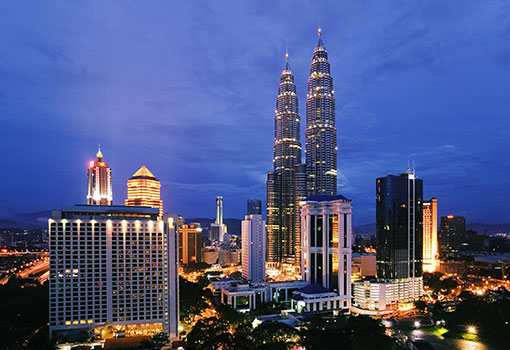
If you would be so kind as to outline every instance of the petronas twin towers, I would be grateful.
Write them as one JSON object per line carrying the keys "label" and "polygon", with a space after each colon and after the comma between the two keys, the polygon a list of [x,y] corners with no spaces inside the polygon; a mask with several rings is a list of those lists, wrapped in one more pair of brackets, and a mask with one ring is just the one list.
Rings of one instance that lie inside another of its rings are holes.
{"label": "petronas twin towers", "polygon": [[267,228],[268,236],[267,243],[268,261],[276,264],[287,263],[296,265],[300,263],[301,244],[299,202],[310,195],[337,195],[337,132],[335,126],[335,100],[327,53],[321,38],[321,29],[319,28],[317,45],[314,50],[310,70],[306,103],[305,164],[302,164],[302,147],[300,139],[300,118],[298,110],[298,99],[293,75],[286,55],[285,66],[280,78],[275,114],[274,171],[267,173]]}

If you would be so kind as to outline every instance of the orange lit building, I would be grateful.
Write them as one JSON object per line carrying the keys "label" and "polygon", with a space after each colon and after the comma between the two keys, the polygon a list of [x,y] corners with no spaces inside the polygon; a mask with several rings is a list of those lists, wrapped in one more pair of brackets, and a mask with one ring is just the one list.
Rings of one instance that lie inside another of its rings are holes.
{"label": "orange lit building", "polygon": [[423,204],[423,270],[426,272],[435,272],[438,268],[438,240],[437,229],[438,225],[437,216],[437,198],[433,198],[429,201],[424,201]]}
{"label": "orange lit building", "polygon": [[128,198],[124,201],[126,206],[138,206],[159,208],[161,218],[163,214],[163,202],[160,197],[160,189],[161,185],[154,175],[150,172],[146,166],[143,166],[133,174],[132,178],[127,181],[128,190],[127,195]]}
{"label": "orange lit building", "polygon": [[178,232],[179,260],[181,264],[187,265],[188,264],[201,262],[202,241],[201,240],[202,229],[199,223],[193,223],[191,224],[184,224],[178,227]]}
{"label": "orange lit building", "polygon": [[113,200],[112,197],[112,177],[111,170],[103,160],[103,156],[99,147],[96,157],[97,157],[97,161],[90,161],[88,169],[88,181],[87,204],[90,205],[112,205]]}

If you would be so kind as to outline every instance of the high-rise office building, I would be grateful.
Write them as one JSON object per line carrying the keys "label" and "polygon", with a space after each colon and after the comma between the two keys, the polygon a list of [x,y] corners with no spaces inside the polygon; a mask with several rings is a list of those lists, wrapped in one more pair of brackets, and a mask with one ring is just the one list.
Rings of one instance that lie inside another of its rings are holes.
{"label": "high-rise office building", "polygon": [[292,71],[286,54],[286,62],[280,78],[274,120],[275,126],[273,170],[267,174],[267,261],[274,264],[290,263],[298,265],[300,261],[300,253],[299,210],[298,203],[304,196],[301,183],[297,181],[303,177],[297,176],[297,172],[303,169],[299,167],[301,161],[300,118],[298,111],[298,99]]}
{"label": "high-rise office building", "polygon": [[127,182],[127,198],[125,201],[125,206],[138,206],[159,208],[161,218],[163,214],[163,201],[161,200],[160,193],[161,184],[147,167],[143,166],[137,170]]}
{"label": "high-rise office building", "polygon": [[340,308],[348,309],[351,305],[351,271],[352,249],[352,209],[350,200],[341,195],[330,196],[324,195],[315,195],[309,197],[301,203],[302,245],[302,260],[301,265],[302,279],[310,283],[317,283],[341,296]]}
{"label": "high-rise office building", "polygon": [[261,283],[265,282],[265,268],[266,246],[266,234],[265,221],[262,220],[262,215],[260,214],[248,214],[242,222],[242,277],[253,283]]}
{"label": "high-rise office building", "polygon": [[163,220],[158,220],[159,212],[158,208],[119,206],[100,206],[78,205],[69,209],[55,211],[49,220],[50,284],[49,302],[50,308],[50,332],[52,336],[67,335],[72,336],[87,331],[104,338],[145,334],[149,335],[165,332],[173,339],[178,339],[178,327],[179,309],[177,255],[176,215],[165,215]]}
{"label": "high-rise office building", "polygon": [[437,218],[437,198],[432,198],[431,200],[423,202],[423,270],[427,272],[433,272],[437,270],[439,266],[439,259],[437,227],[438,223]]}
{"label": "high-rise office building", "polygon": [[227,226],[223,222],[223,197],[219,195],[216,199],[216,215],[215,222],[211,224],[209,234],[209,241],[218,241],[222,242],[224,240],[224,236],[227,232]]}
{"label": "high-rise office building", "polygon": [[260,215],[262,214],[261,209],[262,202],[259,200],[253,199],[249,199],[247,202],[247,215]]}
{"label": "high-rise office building", "polygon": [[423,293],[422,263],[423,249],[423,181],[416,178],[414,170],[408,169],[406,173],[378,178],[376,182],[376,250],[377,280],[362,280],[354,282],[353,288],[354,304],[355,311],[360,313],[391,312],[397,309],[403,310],[412,308],[415,302]]}
{"label": "high-rise office building", "polygon": [[103,156],[99,147],[96,157],[97,157],[97,161],[90,161],[88,169],[88,181],[87,204],[90,205],[112,205],[113,200],[112,189],[112,174],[111,170],[103,160]]}
{"label": "high-rise office building", "polygon": [[440,253],[441,257],[448,258],[452,258],[457,256],[460,246],[464,242],[466,229],[465,228],[465,218],[461,216],[448,215],[441,217],[441,220],[439,236]]}
{"label": "high-rise office building", "polygon": [[405,173],[398,175],[390,175],[376,179],[376,234],[377,276],[381,279],[392,279],[415,278],[422,276],[423,236],[423,180],[415,178],[415,172],[409,170]]}
{"label": "high-rise office building", "polygon": [[308,195],[336,195],[337,191],[337,130],[335,126],[335,102],[332,77],[326,49],[321,38],[321,31],[319,27],[319,36],[317,45],[314,49],[308,82],[308,87],[306,105],[305,153],[306,157],[306,183]]}
{"label": "high-rise office building", "polygon": [[180,263],[186,265],[190,263],[197,263],[202,261],[201,257],[202,245],[201,234],[202,236],[202,229],[199,223],[194,223],[190,224],[183,224],[178,228],[179,244],[179,259]]}

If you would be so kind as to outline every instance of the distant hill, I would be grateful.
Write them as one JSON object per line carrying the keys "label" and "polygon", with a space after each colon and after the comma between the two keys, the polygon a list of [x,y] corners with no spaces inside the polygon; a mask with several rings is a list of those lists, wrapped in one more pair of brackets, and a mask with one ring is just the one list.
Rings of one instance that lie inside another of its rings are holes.
{"label": "distant hill", "polygon": [[[472,223],[466,223],[466,231],[471,229],[478,232],[478,234],[485,234],[489,235],[501,232],[506,233],[510,233],[510,223],[498,224]],[[356,234],[363,234],[361,233],[367,234],[376,235],[376,223],[373,224],[369,224],[354,226],[353,229]],[[438,225],[438,231],[440,228]],[[440,225],[440,222],[437,223]]]}
{"label": "distant hill", "polygon": [[501,232],[506,233],[510,233],[510,223],[499,224],[495,224],[473,223],[466,223],[466,230],[470,230],[471,229],[478,232],[478,234],[493,234]]}
{"label": "distant hill", "polygon": [[48,226],[48,220],[51,216],[52,212],[51,210],[44,210],[42,211],[23,213],[17,214],[11,217],[7,218],[7,219],[35,226],[34,228],[43,228]]}
{"label": "distant hill", "polygon": [[40,225],[34,225],[29,223],[16,221],[8,219],[0,219],[0,229],[10,229],[29,230],[42,228],[42,226]]}

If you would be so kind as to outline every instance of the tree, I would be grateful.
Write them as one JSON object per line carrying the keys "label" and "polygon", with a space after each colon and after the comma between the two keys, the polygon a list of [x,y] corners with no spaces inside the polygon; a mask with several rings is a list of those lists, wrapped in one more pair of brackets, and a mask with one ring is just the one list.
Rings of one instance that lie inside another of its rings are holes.
{"label": "tree", "polygon": [[424,312],[427,307],[427,305],[425,301],[421,300],[418,300],[414,302],[414,305],[416,309],[422,312]]}
{"label": "tree", "polygon": [[198,350],[229,349],[233,348],[233,339],[228,322],[212,317],[213,318],[202,319],[197,322],[188,334],[186,338],[186,343],[189,348]]}
{"label": "tree", "polygon": [[209,307],[206,301],[207,291],[204,291],[202,287],[196,283],[190,282],[183,278],[179,276],[179,286],[180,308],[180,315],[181,319],[185,319],[190,316],[195,315],[199,315],[201,311]]}
{"label": "tree", "polygon": [[169,343],[169,335],[163,332],[161,333],[156,334],[151,338],[154,349],[158,350]]}
{"label": "tree", "polygon": [[283,323],[275,321],[266,321],[255,328],[252,332],[252,338],[255,344],[259,344],[264,347],[257,347],[257,349],[280,349],[278,348],[286,349],[299,344],[300,340],[299,332],[295,329]]}

